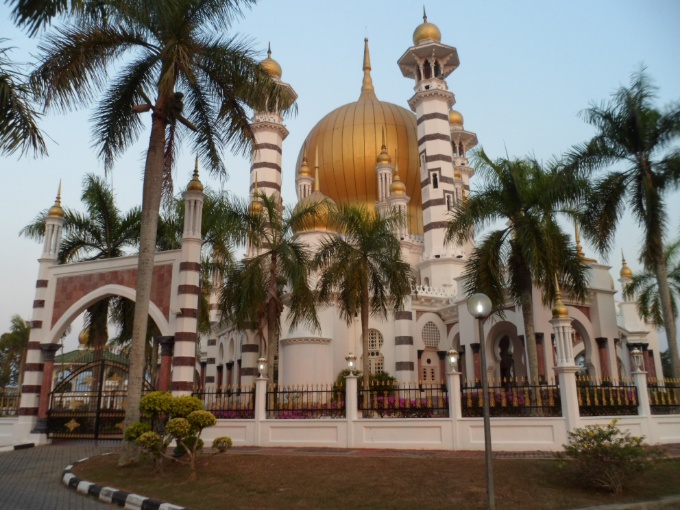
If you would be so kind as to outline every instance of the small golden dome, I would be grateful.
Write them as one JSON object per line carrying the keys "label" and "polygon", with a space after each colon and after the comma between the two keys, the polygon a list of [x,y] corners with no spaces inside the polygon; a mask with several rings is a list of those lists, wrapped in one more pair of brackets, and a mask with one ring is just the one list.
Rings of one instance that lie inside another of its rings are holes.
{"label": "small golden dome", "polygon": [[391,164],[391,158],[387,150],[386,139],[386,131],[384,126],[382,129],[382,140],[381,151],[377,158],[377,164]]}
{"label": "small golden dome", "polygon": [[425,12],[423,18],[423,23],[418,26],[415,30],[413,34],[413,41],[414,45],[417,45],[423,41],[431,39],[438,43],[441,42],[441,33],[438,27],[431,23],[427,22],[427,17]]}
{"label": "small golden dome", "polygon": [[622,267],[620,271],[620,277],[623,278],[631,278],[633,277],[633,273],[622,254]]}
{"label": "small golden dome", "polygon": [[267,58],[263,60],[260,64],[264,69],[266,71],[271,75],[279,79],[282,77],[282,69],[279,63],[275,60],[271,58],[271,48],[270,45],[267,54]]}
{"label": "small golden dome", "polygon": [[461,126],[463,126],[463,123],[464,119],[461,113],[457,111],[452,109],[449,113],[449,121],[450,125]]}
{"label": "small golden dome", "polygon": [[458,180],[462,180],[462,174],[460,172],[456,171],[455,173],[454,171],[454,178]]}
{"label": "small golden dome", "polygon": [[195,167],[191,181],[188,184],[186,190],[189,191],[199,191],[203,193],[204,187],[199,178],[198,169],[198,156],[196,156]]}
{"label": "small golden dome", "polygon": [[395,171],[394,179],[390,187],[390,195],[402,196],[406,195],[406,187],[404,183],[400,178],[398,173]]}
{"label": "small golden dome", "polygon": [[89,330],[88,328],[84,328],[80,333],[78,337],[79,344],[82,348],[88,345],[90,336]]}
{"label": "small golden dome", "polygon": [[48,210],[48,216],[57,217],[64,217],[64,211],[61,205],[61,181],[60,181],[57,195],[55,201],[54,205]]}
{"label": "small golden dome", "polygon": [[259,214],[262,212],[263,208],[262,202],[258,199],[254,198],[251,201],[249,208],[249,212],[252,214]]}
{"label": "small golden dome", "polygon": [[559,297],[556,301],[554,306],[552,310],[553,318],[568,318],[568,310]]}
{"label": "small golden dome", "polygon": [[302,163],[299,168],[298,171],[298,176],[303,177],[311,177],[312,175],[311,169],[308,165],[308,160],[306,151],[305,147]]}

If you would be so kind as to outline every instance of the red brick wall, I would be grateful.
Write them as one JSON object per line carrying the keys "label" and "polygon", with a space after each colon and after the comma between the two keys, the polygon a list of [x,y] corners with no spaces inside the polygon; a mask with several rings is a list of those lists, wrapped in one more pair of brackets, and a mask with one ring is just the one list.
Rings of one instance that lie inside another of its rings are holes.
{"label": "red brick wall", "polygon": [[[59,277],[57,280],[55,302],[52,320],[52,328],[70,306],[86,295],[101,287],[110,284],[115,284],[125,286],[135,290],[137,273],[136,269],[118,270],[73,276]],[[169,321],[169,312],[172,282],[172,264],[165,264],[154,267],[151,295],[151,300],[162,312]]]}

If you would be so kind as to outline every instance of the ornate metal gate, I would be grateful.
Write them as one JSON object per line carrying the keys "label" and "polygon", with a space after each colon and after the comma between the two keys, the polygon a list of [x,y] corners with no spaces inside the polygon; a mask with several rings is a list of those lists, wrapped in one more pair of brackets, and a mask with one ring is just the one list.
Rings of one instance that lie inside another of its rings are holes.
{"label": "ornate metal gate", "polygon": [[[50,409],[48,415],[48,438],[80,439],[122,439],[128,381],[128,364],[104,358],[84,364],[76,369],[56,385],[50,396]],[[144,391],[151,391],[151,385],[145,380]]]}

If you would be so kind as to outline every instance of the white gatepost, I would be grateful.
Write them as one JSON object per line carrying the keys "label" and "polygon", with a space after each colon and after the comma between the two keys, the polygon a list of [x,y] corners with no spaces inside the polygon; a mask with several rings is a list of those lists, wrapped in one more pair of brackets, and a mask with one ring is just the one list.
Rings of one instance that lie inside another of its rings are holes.
{"label": "white gatepost", "polygon": [[254,415],[255,423],[255,446],[259,446],[263,444],[261,436],[263,427],[263,422],[267,419],[266,408],[268,378],[261,376],[255,380],[255,417]]}
{"label": "white gatepost", "polygon": [[637,389],[638,397],[638,415],[642,417],[647,417],[651,416],[651,410],[647,382],[647,372],[638,369],[632,373],[634,381],[634,383]]}
{"label": "white gatepost", "polygon": [[574,362],[572,343],[572,334],[571,319],[568,314],[568,310],[562,301],[561,293],[558,287],[553,311],[553,317],[550,321],[553,327],[557,356],[557,366],[555,370],[558,377],[563,418],[565,419],[567,431],[571,431],[580,425],[580,414],[579,410],[576,377],[578,370]]}
{"label": "white gatepost", "polygon": [[346,385],[345,389],[346,393],[345,398],[346,417],[347,425],[347,447],[350,448],[354,447],[354,423],[358,418],[358,409],[357,384],[358,376],[351,374],[345,377]]}
{"label": "white gatepost", "polygon": [[457,371],[457,367],[452,367],[447,372],[447,383],[449,402],[449,415],[452,422],[452,450],[459,450],[459,432],[458,427],[459,421],[462,417],[461,396],[461,372]]}

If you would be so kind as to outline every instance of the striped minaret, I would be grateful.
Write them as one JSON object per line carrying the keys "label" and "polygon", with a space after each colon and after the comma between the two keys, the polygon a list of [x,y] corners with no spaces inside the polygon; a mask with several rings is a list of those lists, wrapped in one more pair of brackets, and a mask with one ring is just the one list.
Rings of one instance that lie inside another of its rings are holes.
{"label": "striped minaret", "polygon": [[[258,185],[262,192],[269,196],[276,193],[280,196],[281,188],[282,143],[289,133],[284,125],[278,104],[273,104],[265,111],[255,112],[251,126],[254,133],[254,146],[251,158],[250,185],[250,191],[253,191],[255,184],[255,175],[260,176]],[[271,56],[271,48],[270,46],[267,58],[262,61],[261,65],[284,90],[292,101],[298,98],[291,86],[281,81],[282,72],[281,67]]]}
{"label": "striped minaret", "polygon": [[382,215],[386,214],[389,207],[390,187],[392,183],[394,168],[392,161],[387,149],[385,129],[383,126],[382,131],[382,141],[381,150],[377,158],[376,163],[375,171],[377,175],[377,187],[378,193],[377,208]]}
{"label": "striped minaret", "polygon": [[[45,306],[49,293],[48,285],[55,283],[48,280],[48,268],[56,264],[65,221],[63,208],[61,206],[61,182],[60,182],[55,202],[49,210],[45,219],[45,232],[42,255],[39,260],[39,271],[36,287],[31,326],[22,386],[20,406],[18,413],[22,422],[31,426],[38,415],[38,411],[45,363],[49,358],[53,359],[54,349],[47,345],[45,336],[49,329],[49,324],[44,324],[45,314]],[[47,393],[50,389],[51,381],[45,381]],[[35,432],[44,432],[45,427],[39,426]]]}
{"label": "striped minaret", "polygon": [[449,91],[445,78],[458,67],[459,61],[456,48],[441,44],[441,33],[436,26],[428,22],[424,15],[424,22],[416,28],[413,38],[414,46],[410,47],[398,61],[402,74],[406,77],[415,79],[415,93],[409,101],[410,108],[416,113],[423,217],[424,245],[423,261],[419,267],[421,276],[432,281],[451,281],[451,268],[440,263],[442,259],[456,259],[455,247],[444,245],[445,231],[449,214],[447,203],[451,203],[455,198],[454,170],[449,119],[449,109],[455,102],[453,93]]}
{"label": "striped minaret", "polygon": [[198,174],[198,159],[196,162],[193,177],[183,194],[185,202],[185,212],[182,242],[178,291],[178,306],[180,310],[176,318],[175,335],[171,389],[175,395],[183,395],[190,394],[194,388],[194,376],[196,369],[196,345],[198,338],[198,303],[200,288],[201,255],[202,239],[201,231],[202,225],[202,211],[204,199],[203,187]]}

